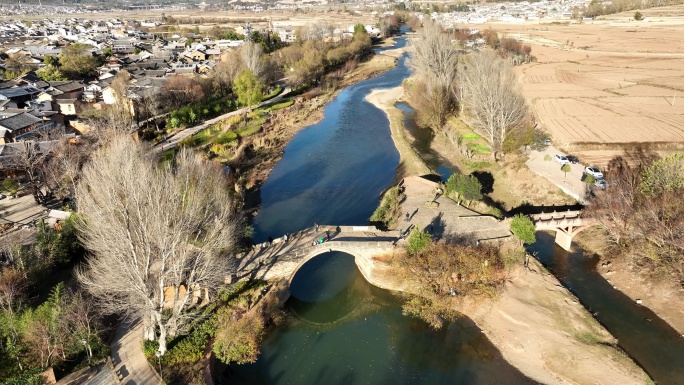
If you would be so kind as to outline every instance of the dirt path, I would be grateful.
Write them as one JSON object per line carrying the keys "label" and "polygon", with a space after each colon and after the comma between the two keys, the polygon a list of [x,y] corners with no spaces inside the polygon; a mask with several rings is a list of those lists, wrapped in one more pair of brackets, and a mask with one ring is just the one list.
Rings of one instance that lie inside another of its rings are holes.
{"label": "dirt path", "polygon": [[160,377],[150,366],[143,352],[142,346],[142,323],[135,321],[131,322],[129,321],[121,324],[117,330],[115,338],[111,345],[111,355],[115,370],[124,385],[150,385],[163,383]]}

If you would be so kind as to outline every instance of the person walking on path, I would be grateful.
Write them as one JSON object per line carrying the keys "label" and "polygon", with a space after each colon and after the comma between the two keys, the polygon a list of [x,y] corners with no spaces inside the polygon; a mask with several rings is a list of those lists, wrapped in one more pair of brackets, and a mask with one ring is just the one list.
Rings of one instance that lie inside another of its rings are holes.
{"label": "person walking on path", "polygon": [[323,244],[324,242],[324,240],[322,236],[321,236],[318,241],[320,243],[318,244]]}
{"label": "person walking on path", "polygon": [[288,241],[288,235],[286,234],[285,233],[283,237],[284,243],[287,243]]}
{"label": "person walking on path", "polygon": [[330,241],[330,231],[328,230],[326,230],[326,237],[327,241]]}
{"label": "person walking on path", "polygon": [[406,222],[409,222],[410,220],[410,213],[408,212],[406,212],[405,219]]}
{"label": "person walking on path", "polygon": [[271,247],[273,242],[273,239],[270,235],[268,238],[268,247]]}
{"label": "person walking on path", "polygon": [[318,227],[319,227],[317,223],[318,222],[314,222],[314,227],[315,233],[318,233]]}

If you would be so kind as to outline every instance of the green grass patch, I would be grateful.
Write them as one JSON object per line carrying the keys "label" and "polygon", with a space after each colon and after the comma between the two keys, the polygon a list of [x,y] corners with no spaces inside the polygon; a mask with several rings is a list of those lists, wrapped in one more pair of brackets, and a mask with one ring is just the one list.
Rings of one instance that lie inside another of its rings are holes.
{"label": "green grass patch", "polygon": [[265,108],[265,111],[274,111],[289,107],[293,105],[295,100],[291,99],[286,99],[286,100],[276,103]]}
{"label": "green grass patch", "polygon": [[470,162],[466,162],[466,163],[470,170],[481,170],[486,169],[492,167],[492,163],[485,161],[468,161]]}
{"label": "green grass patch", "polygon": [[255,134],[259,132],[265,122],[266,122],[267,118],[259,113],[256,113],[252,116],[250,113],[250,119],[245,126],[238,129],[237,134],[241,137],[247,137]]}
{"label": "green grass patch", "polygon": [[264,101],[271,99],[279,95],[283,90],[283,88],[279,86],[277,86],[274,90],[263,98]]}
{"label": "green grass patch", "polygon": [[481,143],[468,143],[467,146],[474,151],[478,153],[487,154],[491,152],[490,148],[487,146]]}
{"label": "green grass patch", "polygon": [[462,135],[462,138],[465,140],[479,140],[483,139],[481,136],[473,132],[469,132],[471,133],[466,133]]}
{"label": "green grass patch", "polygon": [[590,345],[595,345],[599,344],[604,343],[604,339],[592,332],[588,331],[584,331],[582,332],[578,332],[574,333],[574,335],[575,339],[585,344]]}
{"label": "green grass patch", "polygon": [[231,142],[237,139],[238,138],[238,134],[232,131],[230,131],[219,135],[214,139],[213,143],[216,144],[226,144]]}

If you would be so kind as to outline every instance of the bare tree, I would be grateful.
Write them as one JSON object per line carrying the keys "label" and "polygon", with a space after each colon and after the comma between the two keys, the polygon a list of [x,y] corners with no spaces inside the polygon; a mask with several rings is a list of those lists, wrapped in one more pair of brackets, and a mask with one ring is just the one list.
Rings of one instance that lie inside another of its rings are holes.
{"label": "bare tree", "polygon": [[127,137],[117,137],[107,146],[97,152],[90,163],[84,168],[77,190],[82,241],[91,254],[84,269],[78,271],[77,278],[98,301],[103,311],[142,318],[146,326],[145,337],[152,340],[156,326],[160,352],[165,354],[167,340],[185,332],[196,311],[191,300],[205,290],[214,291],[225,279],[234,264],[229,253],[233,247],[238,219],[235,213],[229,187],[220,165],[204,160],[201,156],[182,150],[172,166],[159,167],[150,155],[147,147]]}
{"label": "bare tree", "polygon": [[511,131],[521,126],[528,119],[528,110],[524,98],[517,88],[517,81],[511,65],[491,51],[483,51],[469,56],[461,78],[464,91],[463,102],[474,119],[476,130],[489,141],[493,148],[493,155],[496,160],[502,149],[504,141]]}
{"label": "bare tree", "polygon": [[301,28],[298,34],[302,41],[312,40],[317,41],[322,41],[326,37],[333,33],[334,27],[327,23],[322,21],[318,21]]}
{"label": "bare tree", "polygon": [[56,140],[50,140],[46,132],[35,140],[31,140],[22,142],[23,148],[16,148],[14,152],[8,156],[2,167],[15,170],[25,175],[32,190],[34,198],[37,203],[44,203],[52,193],[46,177],[47,167],[50,158],[60,143]]}
{"label": "bare tree", "polygon": [[248,41],[240,48],[240,56],[245,67],[247,67],[257,78],[262,79],[265,77],[266,73],[267,63],[264,57],[263,49],[260,44]]}
{"label": "bare tree", "polygon": [[423,27],[409,48],[410,60],[410,65],[416,76],[413,86],[410,90],[409,95],[411,102],[416,108],[420,124],[429,126],[436,130],[442,128],[448,114],[452,112],[457,97],[455,84],[459,66],[459,52],[451,42],[451,38],[447,33],[443,32],[439,24],[431,20],[426,20]]}
{"label": "bare tree", "polygon": [[456,96],[454,86],[457,76],[459,59],[460,53],[452,43],[450,35],[442,31],[441,26],[437,23],[431,20],[426,20],[421,31],[419,33],[417,39],[413,40],[409,48],[410,60],[410,65],[418,77],[429,78],[433,78],[432,83],[436,86],[440,86],[451,92]]}

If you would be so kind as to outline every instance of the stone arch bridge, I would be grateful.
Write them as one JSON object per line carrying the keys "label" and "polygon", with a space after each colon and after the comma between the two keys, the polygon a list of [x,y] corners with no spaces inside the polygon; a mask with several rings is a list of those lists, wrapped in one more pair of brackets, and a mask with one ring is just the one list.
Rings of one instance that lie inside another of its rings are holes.
{"label": "stone arch bridge", "polygon": [[536,230],[550,230],[556,232],[555,239],[555,243],[565,250],[570,250],[573,237],[581,231],[585,229],[598,224],[596,220],[581,217],[582,211],[576,210],[567,210],[569,211],[535,214],[529,215],[535,226]]}
{"label": "stone arch bridge", "polygon": [[[258,244],[249,252],[239,256],[237,270],[248,272],[247,276],[254,279],[275,280],[286,279],[289,283],[301,266],[311,259],[326,252],[339,251],[352,255],[359,269],[364,276],[369,279],[375,266],[374,257],[393,253],[396,247],[399,235],[397,231],[382,231],[373,226],[319,226],[317,233],[313,227],[289,235],[287,241],[282,237],[274,240],[270,246],[266,243]],[[313,240],[324,239],[323,243],[312,244]]]}

